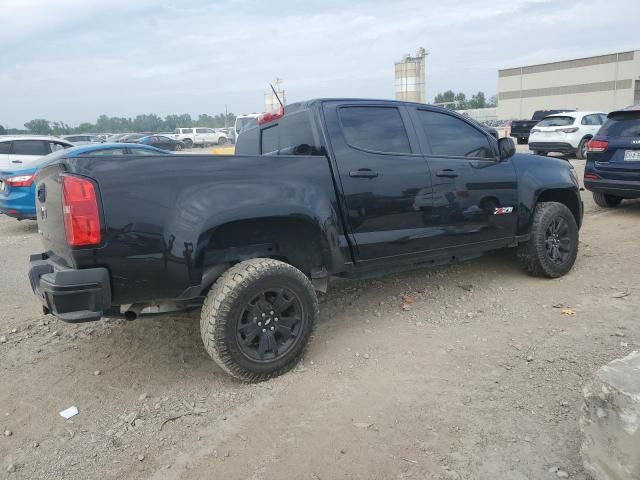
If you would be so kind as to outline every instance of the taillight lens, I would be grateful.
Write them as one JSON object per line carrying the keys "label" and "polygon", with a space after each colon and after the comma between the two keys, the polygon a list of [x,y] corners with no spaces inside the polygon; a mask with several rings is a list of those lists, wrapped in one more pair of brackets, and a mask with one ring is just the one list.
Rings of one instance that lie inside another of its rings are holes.
{"label": "taillight lens", "polygon": [[596,180],[601,178],[600,176],[594,173],[588,173],[588,172],[584,174],[584,179]]}
{"label": "taillight lens", "polygon": [[608,141],[595,140],[591,140],[587,145],[588,152],[593,152],[597,153],[600,152],[604,152],[608,147]]}
{"label": "taillight lens", "polygon": [[570,128],[565,128],[557,129],[556,131],[564,133],[574,133],[578,131],[580,129],[576,127],[572,127]]}
{"label": "taillight lens", "polygon": [[14,187],[30,187],[33,183],[35,174],[29,175],[22,175],[4,178],[3,180],[5,184]]}
{"label": "taillight lens", "polygon": [[83,246],[96,245],[101,242],[101,230],[96,191],[92,182],[86,179],[79,177],[66,175],[62,177],[64,224],[68,244],[72,246]]}

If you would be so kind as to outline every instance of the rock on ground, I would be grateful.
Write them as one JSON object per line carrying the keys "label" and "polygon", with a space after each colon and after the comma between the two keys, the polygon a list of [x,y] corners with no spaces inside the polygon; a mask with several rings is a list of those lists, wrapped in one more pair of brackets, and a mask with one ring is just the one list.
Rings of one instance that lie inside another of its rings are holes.
{"label": "rock on ground", "polygon": [[583,439],[581,451],[584,468],[595,480],[623,480],[640,479],[640,352],[634,352],[624,358],[615,360],[599,369],[593,382],[583,389],[584,401],[580,423]]}

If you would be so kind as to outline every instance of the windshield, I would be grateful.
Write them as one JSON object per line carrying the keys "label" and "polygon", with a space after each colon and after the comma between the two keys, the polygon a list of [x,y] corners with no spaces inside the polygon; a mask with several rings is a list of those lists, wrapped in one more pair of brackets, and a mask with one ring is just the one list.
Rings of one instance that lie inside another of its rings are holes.
{"label": "windshield", "polygon": [[245,117],[241,118],[237,118],[235,127],[236,129],[236,133],[239,133],[250,126],[257,124],[257,119],[252,117]]}
{"label": "windshield", "polygon": [[568,116],[555,116],[553,117],[548,117],[539,122],[537,126],[542,127],[561,127],[573,125],[575,118]]}

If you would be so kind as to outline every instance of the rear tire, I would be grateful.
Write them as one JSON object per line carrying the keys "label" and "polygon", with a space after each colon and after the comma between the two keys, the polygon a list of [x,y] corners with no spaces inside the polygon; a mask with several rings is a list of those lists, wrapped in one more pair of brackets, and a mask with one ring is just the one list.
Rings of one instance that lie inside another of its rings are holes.
{"label": "rear tire", "polygon": [[623,199],[620,197],[599,192],[593,192],[593,198],[595,203],[599,206],[603,208],[614,208],[620,205]]}
{"label": "rear tire", "polygon": [[218,141],[218,145],[226,145],[228,142],[226,137],[220,137]]}
{"label": "rear tire", "polygon": [[517,144],[523,145],[521,144],[527,144],[527,139],[518,137],[517,140]]}
{"label": "rear tire", "polygon": [[579,144],[575,154],[577,159],[579,160],[583,160],[587,158],[587,145],[590,140],[589,138],[583,138]]}
{"label": "rear tire", "polygon": [[227,270],[216,282],[208,294],[202,309],[200,327],[205,348],[213,360],[226,372],[237,379],[248,382],[257,382],[281,375],[295,366],[304,353],[318,314],[318,303],[314,288],[305,274],[288,264],[268,258],[258,258],[242,262]]}
{"label": "rear tire", "polygon": [[555,278],[561,277],[570,271],[574,264],[578,253],[579,233],[575,218],[567,206],[557,202],[541,202],[536,207],[530,233],[530,239],[518,246],[517,255],[518,261],[525,272],[532,276]]}

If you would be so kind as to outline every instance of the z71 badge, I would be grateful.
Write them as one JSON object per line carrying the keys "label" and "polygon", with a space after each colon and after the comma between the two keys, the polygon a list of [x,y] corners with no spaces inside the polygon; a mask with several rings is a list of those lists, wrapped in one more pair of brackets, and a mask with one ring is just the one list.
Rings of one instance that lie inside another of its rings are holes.
{"label": "z71 badge", "polygon": [[500,215],[509,214],[513,212],[513,207],[502,207],[498,208],[495,208],[494,211],[494,215]]}

